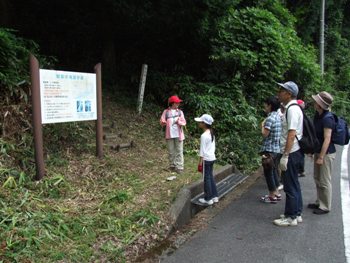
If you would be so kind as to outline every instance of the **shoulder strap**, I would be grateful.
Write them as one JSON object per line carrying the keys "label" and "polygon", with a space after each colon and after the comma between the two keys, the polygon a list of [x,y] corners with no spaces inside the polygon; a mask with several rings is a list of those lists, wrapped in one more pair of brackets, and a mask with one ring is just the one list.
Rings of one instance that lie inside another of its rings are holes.
{"label": "shoulder strap", "polygon": [[[300,105],[296,103],[292,103],[291,106],[290,104],[286,110],[286,114],[285,114],[287,122],[288,122],[288,112],[289,108],[293,106],[297,106],[301,109]],[[304,111],[302,110],[303,115],[304,115]]]}
{"label": "shoulder strap", "polygon": [[167,120],[172,117],[181,117],[182,111],[178,109],[177,112],[179,113],[174,116],[170,116],[169,113],[171,110],[172,109],[167,109],[166,114],[166,120]]}
{"label": "shoulder strap", "polygon": [[[291,105],[290,104],[286,110],[286,114],[285,117],[286,115],[287,127],[288,125],[288,111],[291,106],[297,106],[301,109],[303,116],[305,119],[305,114],[303,110],[302,109],[299,104],[295,103],[292,103]],[[299,143],[299,140],[296,134],[295,137]]]}

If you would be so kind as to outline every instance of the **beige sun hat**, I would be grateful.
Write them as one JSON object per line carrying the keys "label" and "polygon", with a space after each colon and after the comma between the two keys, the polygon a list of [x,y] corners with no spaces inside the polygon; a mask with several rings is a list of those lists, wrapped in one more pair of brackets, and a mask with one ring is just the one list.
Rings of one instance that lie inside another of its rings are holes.
{"label": "beige sun hat", "polygon": [[333,97],[328,92],[324,91],[322,91],[316,95],[312,95],[312,97],[317,104],[323,109],[328,111],[333,101]]}

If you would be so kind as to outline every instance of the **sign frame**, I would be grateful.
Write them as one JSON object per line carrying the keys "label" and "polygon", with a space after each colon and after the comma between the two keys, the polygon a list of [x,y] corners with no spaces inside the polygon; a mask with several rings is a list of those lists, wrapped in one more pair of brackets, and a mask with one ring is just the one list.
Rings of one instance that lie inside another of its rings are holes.
{"label": "sign frame", "polygon": [[48,124],[69,122],[82,121],[97,120],[97,90],[96,86],[97,82],[95,73],[89,73],[53,70],[39,69],[41,104],[42,124]]}
{"label": "sign frame", "polygon": [[[45,170],[44,155],[43,146],[42,119],[41,110],[40,81],[40,72],[39,63],[36,57],[32,54],[30,54],[30,69],[31,81],[32,103],[32,117],[33,125],[34,147],[35,157],[36,171],[35,180],[41,180],[45,175]],[[97,120],[95,121],[96,127],[96,155],[99,159],[103,159],[103,134],[102,111],[102,67],[101,62],[94,66],[94,71],[96,75],[96,98]]]}

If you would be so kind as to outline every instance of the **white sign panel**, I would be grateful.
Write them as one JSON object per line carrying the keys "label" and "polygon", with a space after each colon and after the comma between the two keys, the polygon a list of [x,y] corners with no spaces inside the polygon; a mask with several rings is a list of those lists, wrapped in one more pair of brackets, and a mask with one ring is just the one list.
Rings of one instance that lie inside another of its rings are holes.
{"label": "white sign panel", "polygon": [[96,90],[96,74],[75,72],[48,70],[40,69],[40,83],[41,105],[42,124],[80,121],[95,120],[97,119]]}

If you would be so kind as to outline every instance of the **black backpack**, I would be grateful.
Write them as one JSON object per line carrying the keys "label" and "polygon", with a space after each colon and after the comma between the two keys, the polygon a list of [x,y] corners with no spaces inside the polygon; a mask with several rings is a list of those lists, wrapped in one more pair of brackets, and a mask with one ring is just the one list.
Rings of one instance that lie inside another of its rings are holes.
{"label": "black backpack", "polygon": [[[320,144],[317,138],[315,128],[312,120],[307,116],[306,115],[303,109],[301,109],[303,114],[303,127],[302,138],[299,140],[296,135],[296,137],[299,143],[301,150],[304,154],[312,154],[316,153],[319,149]],[[288,122],[287,118],[288,114],[288,111],[291,106],[298,106],[301,108],[299,104],[293,103],[286,110],[286,121]]]}

